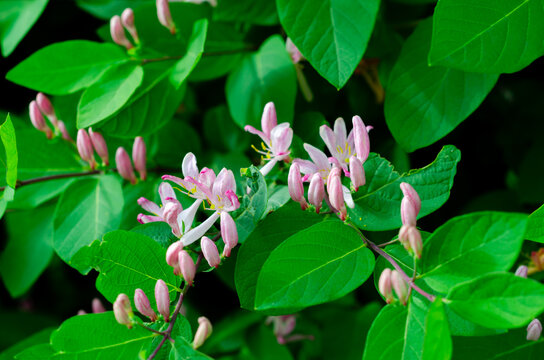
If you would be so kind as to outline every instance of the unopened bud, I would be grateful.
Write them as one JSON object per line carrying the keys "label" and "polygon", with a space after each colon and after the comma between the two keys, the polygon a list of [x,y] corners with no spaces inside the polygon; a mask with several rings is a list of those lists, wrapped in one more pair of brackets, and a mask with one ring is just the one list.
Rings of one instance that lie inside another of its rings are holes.
{"label": "unopened bud", "polygon": [[121,19],[117,14],[111,18],[110,23],[110,30],[111,36],[114,42],[119,45],[124,46],[128,50],[132,48],[133,46],[126,36],[125,31],[121,23]]}
{"label": "unopened bud", "polygon": [[92,128],[89,128],[89,134],[94,148],[104,164],[109,166],[108,149],[105,140],[101,134],[93,131]]}
{"label": "unopened bud", "polygon": [[69,134],[67,130],[64,122],[59,120],[57,123],[58,128],[60,131],[64,140],[71,142],[73,142],[73,140]]}
{"label": "unopened bud", "polygon": [[161,314],[166,322],[169,322],[170,310],[170,300],[168,287],[165,282],[161,279],[156,281],[155,290],[155,298],[158,312]]}
{"label": "unopened bud", "polygon": [[290,168],[288,176],[288,187],[289,193],[292,199],[297,202],[300,203],[302,210],[306,210],[308,206],[304,197],[304,189],[302,179],[300,173],[300,169],[299,164],[293,163]]}
{"label": "unopened bud", "polygon": [[139,39],[137,31],[135,25],[134,17],[134,13],[132,9],[128,8],[123,11],[123,12],[121,16],[121,19],[124,26],[128,31],[131,35],[137,45],[139,43]]}
{"label": "unopened bud", "polygon": [[522,265],[518,267],[515,273],[516,276],[524,278],[527,278],[528,274],[528,267],[524,265]]}
{"label": "unopened bud", "polygon": [[263,110],[262,118],[261,119],[261,123],[262,129],[266,136],[270,138],[272,130],[277,126],[277,115],[274,103],[269,101],[265,106]]}
{"label": "unopened bud", "polygon": [[217,247],[213,241],[209,237],[204,236],[201,240],[201,247],[203,255],[206,260],[211,267],[217,268],[221,261],[219,253]]}
{"label": "unopened bud", "polygon": [[196,266],[192,258],[187,251],[181,250],[179,254],[179,264],[182,275],[187,285],[192,286],[194,278],[196,274]]}
{"label": "unopened bud", "polygon": [[181,241],[177,241],[175,242],[169,246],[166,255],[166,263],[174,268],[174,274],[176,275],[180,275],[179,258],[179,254],[182,249],[183,249],[183,245]]}
{"label": "unopened bud", "polygon": [[156,321],[158,317],[154,311],[151,307],[149,300],[145,293],[142,289],[135,289],[134,301],[136,308],[139,312],[145,316],[149,317],[152,322]]}
{"label": "unopened bud", "polygon": [[140,136],[135,138],[132,151],[132,156],[135,169],[139,172],[141,180],[145,180],[147,175],[146,168],[146,147],[143,138]]}
{"label": "unopened bud", "polygon": [[417,215],[421,209],[421,202],[420,198],[418,194],[415,190],[409,183],[404,182],[400,184],[400,187],[403,193],[404,197],[408,198],[412,204],[415,210],[416,214]]}
{"label": "unopened bud", "polygon": [[368,132],[367,128],[362,120],[359,116],[354,116],[352,119],[353,128],[354,136],[354,141],[355,151],[358,159],[364,164],[368,157],[370,152],[370,146]]}
{"label": "unopened bud", "polygon": [[364,186],[366,182],[365,174],[363,166],[361,162],[357,157],[351,155],[350,160],[350,168],[349,166],[350,174],[350,178],[355,189],[356,192],[360,186]]}
{"label": "unopened bud", "polygon": [[32,101],[29,106],[29,114],[31,121],[32,125],[38,130],[46,134],[47,138],[50,139],[52,138],[52,131],[46,123],[44,118],[36,102],[37,101]]}
{"label": "unopened bud", "polygon": [[294,44],[290,38],[286,38],[286,49],[289,54],[291,58],[293,63],[296,64],[303,60],[304,58],[300,51],[299,50]]}
{"label": "unopened bud", "polygon": [[80,156],[82,160],[88,162],[91,167],[91,169],[95,169],[96,163],[94,157],[94,151],[93,147],[92,142],[86,130],[80,129],[78,132],[76,142],[78,151]]}
{"label": "unopened bud", "polygon": [[206,339],[211,335],[212,331],[212,325],[210,321],[205,317],[199,317],[198,320],[199,325],[195,334],[193,342],[193,348],[196,349],[202,345],[203,345]]}
{"label": "unopened bud", "polygon": [[92,312],[95,313],[102,313],[106,311],[105,307],[104,306],[100,300],[98,298],[94,298],[92,301]]}
{"label": "unopened bud", "polygon": [[412,226],[416,226],[417,218],[417,213],[416,209],[410,199],[406,197],[404,197],[401,202],[401,217],[402,223],[403,225]]}
{"label": "unopened bud", "polygon": [[77,312],[78,317],[79,316],[82,315],[86,315],[87,313],[85,310],[81,309]]}
{"label": "unopened bud", "polygon": [[540,338],[542,331],[542,326],[541,322],[537,319],[533,319],[529,324],[527,328],[527,340],[532,341],[536,341]]}
{"label": "unopened bud", "polygon": [[41,92],[37,94],[36,100],[37,104],[40,109],[49,119],[54,126],[57,126],[57,122],[58,122],[53,106],[49,99]]}
{"label": "unopened bud", "polygon": [[163,210],[163,217],[166,223],[168,223],[172,229],[172,233],[177,237],[181,237],[181,231],[177,220],[179,215],[183,210],[180,202],[176,200],[177,201],[169,201],[164,205]]}
{"label": "unopened bud", "polygon": [[387,303],[389,304],[394,301],[394,299],[392,289],[392,283],[391,276],[392,272],[391,269],[387,268],[382,271],[382,272],[379,279],[378,287],[380,292],[384,297]]}
{"label": "unopened bud", "polygon": [[311,178],[308,193],[308,201],[316,207],[316,212],[319,214],[325,194],[324,187],[324,183],[320,173],[314,173]]}
{"label": "unopened bud", "polygon": [[168,0],[157,0],[156,4],[157,8],[157,15],[160,23],[167,28],[168,28],[171,33],[174,34],[176,33],[176,28],[170,12]]}
{"label": "unopened bud", "polygon": [[328,184],[329,185],[327,189],[329,196],[331,204],[334,208],[340,212],[340,218],[342,221],[346,220],[347,214],[347,209],[344,201],[344,197],[340,174],[339,170],[336,174],[332,174],[331,170],[332,177],[330,174]]}
{"label": "unopened bud", "polygon": [[125,325],[130,329],[132,326],[132,320],[133,314],[129,299],[126,294],[119,294],[115,301],[113,305],[113,309],[115,317],[118,323]]}
{"label": "unopened bud", "polygon": [[408,227],[406,236],[407,236],[409,244],[410,244],[410,248],[413,253],[417,258],[421,258],[423,244],[421,235],[419,231],[416,227],[412,226],[411,226],[409,227]]}
{"label": "unopened bud", "polygon": [[228,212],[222,211],[220,217],[220,224],[221,234],[224,244],[225,242],[225,247],[223,252],[223,256],[229,257],[232,249],[237,245],[238,241],[238,234],[236,225],[232,217]]}
{"label": "unopened bud", "polygon": [[137,181],[131,162],[129,155],[123,147],[119,147],[116,152],[116,157],[115,157],[117,169],[121,177],[131,182],[131,184],[135,184]]}
{"label": "unopened bud", "polygon": [[391,278],[392,286],[400,302],[404,305],[406,305],[408,296],[408,288],[407,284],[398,271],[394,270],[391,273]]}

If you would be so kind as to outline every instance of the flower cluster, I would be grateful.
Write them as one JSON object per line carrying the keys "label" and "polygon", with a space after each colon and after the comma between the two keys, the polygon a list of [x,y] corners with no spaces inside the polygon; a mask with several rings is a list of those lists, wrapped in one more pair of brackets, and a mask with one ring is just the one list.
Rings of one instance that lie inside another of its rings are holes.
{"label": "flower cluster", "polygon": [[404,305],[407,303],[409,295],[409,288],[407,282],[403,279],[401,274],[397,270],[393,270],[386,268],[381,274],[379,279],[378,288],[380,292],[385,298],[388,304],[395,302],[395,298],[393,294],[393,290],[397,297],[400,302]]}

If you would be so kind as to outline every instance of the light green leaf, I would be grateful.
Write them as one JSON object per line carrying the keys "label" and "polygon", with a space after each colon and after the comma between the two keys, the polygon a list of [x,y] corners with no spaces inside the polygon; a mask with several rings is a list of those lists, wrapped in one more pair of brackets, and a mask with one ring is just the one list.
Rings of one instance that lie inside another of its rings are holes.
{"label": "light green leaf", "polygon": [[401,182],[410,183],[418,193],[422,202],[422,207],[419,213],[420,218],[431,213],[441,207],[448,198],[456,171],[456,166],[460,159],[460,151],[453,146],[449,145],[442,148],[434,162],[420,169],[416,169],[402,175],[394,171],[390,162],[372,153],[364,165],[366,177],[366,185],[358,189],[360,190],[352,195],[355,202],[355,208],[348,209],[348,213],[353,222],[362,230],[378,231],[394,229],[401,226],[400,209],[402,194],[400,187]]}
{"label": "light green leaf", "polygon": [[480,0],[476,2],[469,0],[440,0],[436,6],[433,18],[433,30],[431,46],[428,59],[430,65],[446,66],[467,71],[491,73],[512,73],[520,70],[544,54],[544,24],[540,19],[544,18],[544,3],[540,0],[509,0],[505,1],[487,0]]}
{"label": "light green leaf", "polygon": [[483,326],[491,328],[511,328],[524,326],[544,311],[544,285],[532,279],[522,278],[510,273],[490,273],[458,285],[454,287],[449,291],[446,304],[461,316]]}
{"label": "light green leaf", "polygon": [[178,61],[170,75],[170,80],[177,90],[197,65],[201,57],[204,50],[204,45],[206,40],[208,25],[208,19],[200,19],[195,22],[193,26],[193,31],[189,40],[187,51],[183,58]]}
{"label": "light green leaf", "polygon": [[526,239],[538,242],[544,243],[544,205],[533,212],[529,217],[527,226],[527,230],[525,234]]}
{"label": "light green leaf", "polygon": [[57,205],[54,217],[54,247],[58,255],[69,264],[73,255],[81,248],[88,245],[94,240],[99,238],[107,232],[117,228],[120,222],[123,205],[122,189],[118,178],[112,175],[107,175],[89,179],[83,179],[73,183],[62,195]]}
{"label": "light green leaf", "polygon": [[378,360],[401,359],[404,345],[404,338],[408,312],[405,307],[390,305],[386,305],[380,312],[374,321],[368,333],[366,340],[366,344],[363,356],[363,360]]}
{"label": "light green leaf", "polygon": [[129,63],[124,63],[111,67],[101,76],[99,80],[85,90],[82,95],[78,105],[77,120],[77,124],[78,128],[87,128],[106,119],[121,108],[130,98],[142,82],[144,70],[135,62]]}
{"label": "light green leaf", "polygon": [[481,103],[494,86],[498,78],[496,74],[479,74],[441,67],[428,67],[427,58],[431,35],[431,21],[428,19],[420,23],[412,35],[408,38],[403,47],[400,55],[390,75],[384,107],[386,121],[389,128],[396,141],[407,151],[412,151],[429,145],[440,139],[450,132],[473,112]]}
{"label": "light green leaf", "polygon": [[5,169],[5,176],[7,185],[14,189],[17,184],[17,176],[18,158],[17,145],[14,126],[8,113],[7,119],[0,126],[0,138],[4,147],[6,163],[2,164]]}
{"label": "light green leaf", "polygon": [[194,349],[191,343],[190,343],[184,338],[180,336],[175,338],[175,343],[170,343],[171,347],[169,356],[169,360],[213,360],[210,357]]}
{"label": "light green leaf", "polygon": [[452,342],[448,324],[448,320],[444,311],[444,306],[442,301],[440,298],[436,298],[434,302],[431,304],[425,320],[425,334],[423,348],[422,360],[447,360],[451,359],[452,353]]}
{"label": "light green leaf", "polygon": [[310,0],[276,0],[280,20],[287,34],[305,57],[318,72],[333,85],[339,89],[343,87],[350,77],[361,60],[371,35],[380,3],[380,0],[329,0],[317,2]]}
{"label": "light green leaf", "polygon": [[118,45],[99,43],[83,40],[74,40],[59,43],[55,43],[39,50],[10,70],[6,76],[7,79],[19,85],[54,95],[64,95],[76,92],[91,85],[109,68],[113,65],[128,61],[128,57]]}
{"label": "light green leaf", "polygon": [[458,283],[472,279],[477,276],[496,271],[506,271],[512,267],[519,255],[523,241],[528,218],[524,214],[493,212],[482,212],[464,215],[451,219],[434,232],[424,244],[421,262],[421,276],[429,286],[438,291],[444,293]]}

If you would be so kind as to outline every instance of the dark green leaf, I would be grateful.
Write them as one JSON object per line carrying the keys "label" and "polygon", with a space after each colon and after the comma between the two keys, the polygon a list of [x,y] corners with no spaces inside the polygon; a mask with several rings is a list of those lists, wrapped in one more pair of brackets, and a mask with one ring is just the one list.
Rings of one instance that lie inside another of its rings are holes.
{"label": "dark green leaf", "polygon": [[422,358],[424,360],[447,360],[451,359],[452,353],[452,342],[448,324],[448,320],[444,311],[444,306],[440,298],[436,298],[434,302],[431,304],[425,320],[425,333]]}

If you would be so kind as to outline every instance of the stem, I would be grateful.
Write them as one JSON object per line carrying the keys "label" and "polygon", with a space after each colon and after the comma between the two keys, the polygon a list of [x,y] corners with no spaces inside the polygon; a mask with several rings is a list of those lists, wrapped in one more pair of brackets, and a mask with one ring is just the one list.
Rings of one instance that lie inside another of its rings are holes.
{"label": "stem", "polygon": [[398,238],[393,240],[392,240],[388,242],[383,243],[376,245],[379,247],[384,247],[388,245],[393,244],[399,241]]}
{"label": "stem", "polygon": [[[17,181],[16,188],[22,187],[23,186],[32,184],[46,181],[66,178],[75,177],[79,177],[95,175],[102,172],[99,170],[93,170],[85,172],[69,173],[53,175],[35,178],[27,180],[21,180]],[[4,190],[7,186],[2,186],[4,187],[0,187],[0,191]]]}
{"label": "stem", "polygon": [[143,328],[149,331],[156,333],[160,335],[164,335],[164,332],[159,331],[151,328],[143,324],[139,323],[136,324]]}

